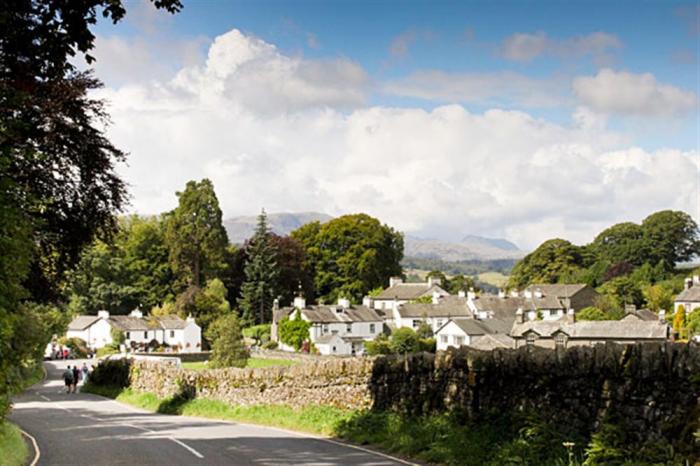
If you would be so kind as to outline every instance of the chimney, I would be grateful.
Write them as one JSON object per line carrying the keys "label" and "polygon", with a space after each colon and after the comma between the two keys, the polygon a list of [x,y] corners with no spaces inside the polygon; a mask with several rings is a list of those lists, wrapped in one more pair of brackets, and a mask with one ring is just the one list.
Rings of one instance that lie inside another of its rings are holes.
{"label": "chimney", "polygon": [[293,307],[297,309],[305,309],[306,307],[306,302],[304,297],[300,294],[299,295],[295,297],[293,303]]}
{"label": "chimney", "polygon": [[468,300],[472,300],[476,299],[476,294],[473,288],[470,288],[467,294],[467,298]]}
{"label": "chimney", "polygon": [[373,298],[369,296],[364,296],[362,304],[366,307],[372,309],[373,307],[374,302]]}
{"label": "chimney", "polygon": [[664,322],[665,324],[665,313],[666,313],[664,309],[660,309],[658,314],[660,323],[661,322]]}
{"label": "chimney", "polygon": [[132,310],[129,315],[132,317],[138,318],[142,318],[144,316],[139,308],[135,308],[137,309]]}
{"label": "chimney", "polygon": [[543,295],[542,291],[538,289],[534,291],[534,297],[537,298],[542,298],[543,296]]}
{"label": "chimney", "polygon": [[439,304],[440,294],[439,292],[435,291],[432,294],[432,304]]}
{"label": "chimney", "polygon": [[503,289],[499,289],[498,292],[498,297],[504,299],[502,298],[506,298],[506,294],[504,290]]}
{"label": "chimney", "polygon": [[465,298],[466,296],[466,294],[464,290],[459,290],[458,293],[458,297],[461,298]]}
{"label": "chimney", "polygon": [[196,323],[194,317],[190,314],[189,314],[186,319],[186,322],[191,323]]}
{"label": "chimney", "polygon": [[400,277],[391,277],[389,281],[389,287],[392,287],[396,285],[401,284],[403,283],[403,279]]}
{"label": "chimney", "polygon": [[525,322],[525,318],[524,314],[523,309],[519,307],[516,312],[516,322],[521,324]]}
{"label": "chimney", "polygon": [[532,298],[532,291],[530,289],[526,289],[524,292],[524,296],[529,299]]}
{"label": "chimney", "polygon": [[686,278],[684,282],[684,289],[686,290],[690,289],[693,285],[693,279],[689,278]]}
{"label": "chimney", "polygon": [[567,315],[572,323],[574,323],[576,322],[575,313],[574,309],[571,308],[567,310]]}
{"label": "chimney", "polygon": [[511,290],[510,292],[510,296],[514,298],[517,298],[519,295],[518,290]]}
{"label": "chimney", "polygon": [[437,286],[441,285],[441,279],[436,277],[428,277],[427,281],[428,287],[431,287],[437,285]]}
{"label": "chimney", "polygon": [[345,298],[340,298],[339,296],[338,301],[338,306],[342,308],[343,309],[347,309],[350,307],[350,303],[349,299]]}
{"label": "chimney", "polygon": [[99,312],[98,310],[97,316],[102,319],[109,319],[110,315],[110,313],[106,310],[100,310]]}
{"label": "chimney", "polygon": [[700,275],[693,275],[692,281],[694,286],[700,286]]}

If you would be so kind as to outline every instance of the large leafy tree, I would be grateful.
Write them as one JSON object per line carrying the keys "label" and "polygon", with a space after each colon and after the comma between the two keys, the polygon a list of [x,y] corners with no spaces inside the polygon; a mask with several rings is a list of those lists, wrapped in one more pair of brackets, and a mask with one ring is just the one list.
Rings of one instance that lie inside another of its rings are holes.
{"label": "large leafy tree", "polygon": [[291,236],[303,244],[307,254],[308,268],[314,275],[314,283],[317,295],[327,301],[333,301],[342,295],[359,300],[371,290],[386,284],[389,278],[403,273],[400,262],[403,257],[403,235],[366,214],[343,215],[322,225],[317,222],[312,223],[292,232]]}
{"label": "large leafy tree", "polygon": [[[24,339],[12,338],[20,323],[27,319],[28,307],[19,304],[26,297],[42,301],[59,300],[64,273],[76,263],[83,248],[98,234],[108,235],[116,226],[114,216],[126,203],[126,187],[116,174],[115,165],[124,158],[124,153],[110,143],[101,130],[107,118],[101,101],[88,97],[88,92],[101,85],[90,73],[78,71],[70,61],[77,53],[85,54],[93,47],[95,38],[89,28],[96,23],[98,11],[115,23],[125,15],[121,0],[7,0],[0,9],[0,248],[0,404],[0,417],[9,395],[15,386],[10,374],[22,365]],[[155,6],[175,12],[181,7],[179,0],[154,0]]]}
{"label": "large leafy tree", "polygon": [[270,239],[276,255],[276,261],[278,270],[277,289],[278,294],[281,304],[285,305],[290,304],[300,288],[307,300],[314,299],[313,277],[307,267],[306,253],[302,244],[295,239],[289,236],[280,236],[272,234]]}
{"label": "large leafy tree", "polygon": [[209,328],[206,333],[207,339],[212,342],[211,367],[215,368],[232,367],[236,367],[241,368],[246,366],[249,356],[249,352],[244,343],[240,325],[236,313],[229,313],[218,318]]}
{"label": "large leafy tree", "polygon": [[184,283],[199,288],[202,282],[214,277],[225,267],[225,254],[228,243],[228,237],[222,223],[222,213],[211,180],[205,179],[199,182],[193,181],[188,182],[184,191],[177,193],[179,204],[167,217],[166,233],[165,238],[169,248],[171,265],[174,271]]}
{"label": "large leafy tree", "polygon": [[648,246],[643,229],[640,225],[630,222],[620,223],[608,228],[602,232],[596,237],[590,247],[597,256],[597,260],[602,261],[606,261],[611,264],[626,263],[636,267],[648,260]]}
{"label": "large leafy tree", "polygon": [[649,256],[648,261],[655,264],[662,260],[670,271],[676,263],[689,260],[700,255],[700,238],[697,224],[688,213],[679,211],[665,210],[652,214],[645,218],[641,225],[644,235],[649,246]]}
{"label": "large leafy tree", "polygon": [[246,325],[267,323],[271,321],[273,301],[277,298],[279,271],[277,261],[277,251],[272,241],[272,235],[268,226],[266,214],[264,209],[259,216],[257,226],[253,236],[246,245],[245,281],[242,286],[239,306],[242,312],[242,320]]}
{"label": "large leafy tree", "polygon": [[516,264],[509,279],[509,286],[520,288],[535,283],[555,283],[573,280],[580,273],[587,264],[587,255],[585,249],[562,239],[554,239],[543,242],[539,247]]}

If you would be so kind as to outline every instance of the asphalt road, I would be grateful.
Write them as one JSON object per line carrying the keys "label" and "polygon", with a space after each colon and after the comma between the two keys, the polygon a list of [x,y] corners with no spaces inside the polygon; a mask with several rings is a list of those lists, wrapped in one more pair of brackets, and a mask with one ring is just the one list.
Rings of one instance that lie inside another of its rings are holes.
{"label": "asphalt road", "polygon": [[391,457],[327,440],[296,433],[252,425],[208,420],[199,418],[153,414],[110,400],[90,394],[67,394],[60,378],[65,365],[83,361],[47,362],[48,379],[30,388],[15,399],[10,419],[35,438],[40,450],[39,465],[165,465],[169,466],[186,465],[385,465],[409,464]]}

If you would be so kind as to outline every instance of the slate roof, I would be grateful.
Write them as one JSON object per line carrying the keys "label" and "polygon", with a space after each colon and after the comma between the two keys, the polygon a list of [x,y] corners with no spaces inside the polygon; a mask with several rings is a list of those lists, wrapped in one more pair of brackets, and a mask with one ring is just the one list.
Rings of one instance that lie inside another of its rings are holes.
{"label": "slate roof", "polygon": [[438,304],[426,303],[406,303],[398,307],[398,313],[403,318],[407,318],[416,317],[414,318],[429,317],[436,318],[443,317],[447,318],[452,317],[473,317],[473,312],[467,307],[467,299],[457,296],[444,296],[439,299]]}
{"label": "slate roof", "polygon": [[81,315],[74,318],[70,323],[67,330],[79,331],[83,330],[89,327],[99,320],[100,320],[100,317],[96,316],[85,315]]}
{"label": "slate roof", "polygon": [[511,328],[506,321],[498,319],[458,319],[451,321],[455,324],[468,335],[473,336],[492,334],[507,334]]}
{"label": "slate roof", "polygon": [[524,289],[533,292],[537,291],[541,291],[544,296],[549,296],[561,298],[569,298],[573,296],[577,293],[586,288],[587,284],[533,284]]}
{"label": "slate roof", "polygon": [[695,285],[677,295],[675,299],[676,302],[700,302],[700,286]]}
{"label": "slate roof", "polygon": [[654,321],[659,321],[659,315],[648,309],[636,309],[636,310],[628,312],[622,320],[631,320]]}
{"label": "slate roof", "polygon": [[[383,318],[374,310],[362,305],[353,305],[348,308],[342,308],[337,305],[311,305],[301,310],[302,314],[312,323],[341,323],[345,322],[349,323],[356,322],[383,322]],[[279,320],[289,315],[296,309],[289,307],[279,310],[275,317]]]}
{"label": "slate roof", "polygon": [[341,337],[336,334],[324,334],[326,335],[322,335],[316,339],[315,344],[328,344],[334,339],[337,337],[338,339],[342,339]]}
{"label": "slate roof", "polygon": [[187,321],[175,315],[167,315],[169,316],[152,317],[148,320],[155,321],[154,324],[158,325],[158,327],[167,330],[173,330],[184,329],[187,325]]}
{"label": "slate roof", "polygon": [[488,351],[499,348],[514,348],[515,344],[515,340],[507,335],[505,334],[486,334],[486,335],[474,337],[471,341],[469,347],[476,349]]}
{"label": "slate roof", "polygon": [[427,283],[399,283],[385,289],[379,294],[373,297],[374,300],[393,300],[393,299],[410,301],[425,296],[430,296],[435,291],[436,291],[443,295],[449,294],[437,284],[431,285]]}
{"label": "slate roof", "polygon": [[620,320],[618,321],[581,321],[573,323],[568,323],[564,321],[531,321],[514,325],[510,335],[514,337],[522,337],[531,330],[543,337],[550,337],[559,331],[563,332],[571,338],[582,339],[616,339],[621,340],[628,339],[632,340],[639,339],[667,339],[668,327],[665,323],[656,321],[630,320]]}
{"label": "slate roof", "polygon": [[153,329],[153,326],[149,325],[145,319],[136,317],[128,316],[110,316],[108,320],[111,325],[116,328],[123,331],[145,331]]}

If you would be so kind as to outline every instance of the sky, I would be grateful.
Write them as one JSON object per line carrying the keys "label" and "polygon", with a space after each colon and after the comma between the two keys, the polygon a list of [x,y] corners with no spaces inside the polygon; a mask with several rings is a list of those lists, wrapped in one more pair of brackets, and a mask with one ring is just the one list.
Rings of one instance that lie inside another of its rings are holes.
{"label": "sky", "polygon": [[263,207],[269,212],[322,212],[332,215],[365,212],[410,235],[454,241],[469,234],[505,238],[528,250],[555,236],[580,244],[590,242],[601,229],[620,221],[640,221],[655,210],[681,209],[700,221],[699,10],[696,2],[650,1],[625,2],[485,1],[245,1],[183,0],[184,10],[175,16],[155,9],[146,0],[127,1],[127,18],[116,26],[105,20],[96,25],[95,74],[106,84],[95,96],[106,99],[112,122],[106,131],[116,145],[129,153],[128,164],[118,167],[131,189],[130,213],[153,214],[173,209],[188,179],[212,179],[225,217],[257,214]]}

